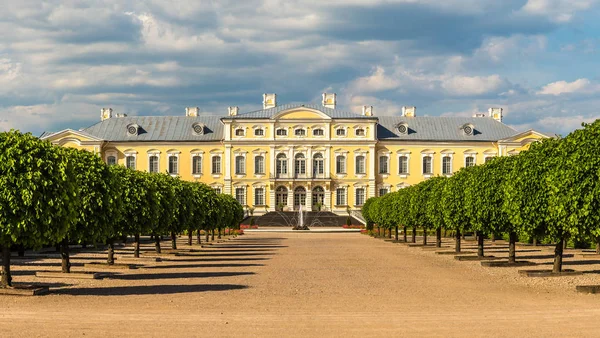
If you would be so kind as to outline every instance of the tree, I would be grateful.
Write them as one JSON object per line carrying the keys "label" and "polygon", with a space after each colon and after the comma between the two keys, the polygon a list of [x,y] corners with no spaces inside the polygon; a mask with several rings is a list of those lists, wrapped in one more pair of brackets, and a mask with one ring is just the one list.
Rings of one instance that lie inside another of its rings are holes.
{"label": "tree", "polygon": [[445,185],[447,181],[447,178],[443,176],[428,179],[431,185],[429,194],[430,196],[426,200],[426,209],[425,216],[429,224],[436,229],[436,247],[441,247],[441,229],[445,226],[443,214],[443,205],[441,201],[441,196]]}
{"label": "tree", "polygon": [[469,168],[463,168],[457,172],[454,176],[447,180],[446,184],[444,185],[441,197],[443,208],[444,223],[447,227],[456,231],[455,250],[457,253],[461,251],[461,233],[467,229],[469,220],[465,213],[464,202],[464,190],[468,175],[469,175]]}
{"label": "tree", "polygon": [[175,194],[175,190],[173,186],[173,180],[168,174],[156,173],[148,174],[151,182],[154,186],[155,190],[153,192],[155,200],[154,207],[159,211],[157,219],[150,224],[150,230],[155,239],[155,249],[156,253],[161,253],[160,239],[163,234],[172,228],[172,223],[176,221],[176,207],[177,209]]}
{"label": "tree", "polygon": [[377,199],[377,197],[371,197],[366,200],[361,209],[361,213],[366,222],[366,225],[367,231],[372,231],[374,222],[373,218],[371,214],[371,208]]}
{"label": "tree", "polygon": [[39,248],[46,244],[56,243],[62,240],[77,217],[75,210],[77,198],[72,161],[67,158],[64,153],[48,142],[40,140],[30,134],[22,134],[15,130],[0,134],[0,245],[2,245],[3,261],[0,282],[0,287],[12,287],[12,280],[10,270],[10,247],[15,244],[28,247]]}

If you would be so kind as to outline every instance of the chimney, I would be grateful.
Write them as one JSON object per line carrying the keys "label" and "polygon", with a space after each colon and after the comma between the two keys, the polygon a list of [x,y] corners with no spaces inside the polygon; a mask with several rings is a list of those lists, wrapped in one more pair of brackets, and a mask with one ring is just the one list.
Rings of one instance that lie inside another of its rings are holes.
{"label": "chimney", "polygon": [[489,108],[488,112],[490,117],[499,122],[502,122],[503,116],[503,108]]}
{"label": "chimney", "polygon": [[112,114],[113,112],[112,108],[101,108],[101,121],[103,121],[112,118]]}
{"label": "chimney", "polygon": [[363,116],[373,116],[373,106],[363,106],[362,113]]}
{"label": "chimney", "polygon": [[484,113],[476,113],[472,115],[474,116],[472,117],[477,118],[482,118],[486,116]]}
{"label": "chimney", "polygon": [[263,109],[267,109],[271,108],[276,107],[277,103],[276,102],[276,94],[272,93],[266,94],[267,93],[263,94]]}
{"label": "chimney", "polygon": [[237,116],[239,109],[239,107],[235,106],[231,106],[233,107],[228,107],[228,116]]}
{"label": "chimney", "polygon": [[197,107],[186,107],[186,116],[189,117],[197,117],[199,113],[199,108]]}
{"label": "chimney", "polygon": [[322,96],[322,105],[327,108],[334,109],[336,108],[336,94],[334,93],[323,93]]}
{"label": "chimney", "polygon": [[407,117],[415,117],[416,115],[416,107],[412,106],[403,106],[402,109],[402,116]]}

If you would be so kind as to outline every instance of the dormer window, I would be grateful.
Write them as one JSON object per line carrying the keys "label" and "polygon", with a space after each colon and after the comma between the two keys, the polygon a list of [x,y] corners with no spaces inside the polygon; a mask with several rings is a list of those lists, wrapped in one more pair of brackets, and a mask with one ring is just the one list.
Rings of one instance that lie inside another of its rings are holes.
{"label": "dormer window", "polygon": [[254,135],[257,136],[264,136],[264,129],[260,128],[254,130]]}
{"label": "dormer window", "polygon": [[276,130],[276,135],[279,136],[287,136],[287,130],[282,128]]}
{"label": "dormer window", "polygon": [[306,135],[306,130],[298,128],[299,129],[295,129],[295,136],[302,137]]}
{"label": "dormer window", "polygon": [[200,123],[194,123],[192,127],[193,129],[194,134],[199,135],[203,135],[204,133],[204,125]]}
{"label": "dormer window", "polygon": [[355,135],[360,137],[364,137],[366,135],[365,130],[366,129],[360,128],[359,128],[355,130]]}
{"label": "dormer window", "polygon": [[137,136],[138,134],[139,126],[136,124],[129,124],[127,127],[127,134],[131,136]]}
{"label": "dormer window", "polygon": [[397,126],[398,133],[403,134],[403,135],[408,134],[408,127],[407,123],[402,123]]}
{"label": "dormer window", "polygon": [[235,130],[235,136],[242,137],[240,136],[244,136],[245,133],[244,130],[245,129],[239,128]]}
{"label": "dormer window", "polygon": [[314,129],[313,132],[313,136],[324,136],[324,130],[319,128],[320,129]]}
{"label": "dormer window", "polygon": [[463,130],[464,134],[468,136],[472,136],[474,133],[474,126],[471,124],[464,124],[461,129]]}
{"label": "dormer window", "polygon": [[336,135],[340,137],[342,137],[346,135],[346,130],[344,128],[340,128],[336,130]]}

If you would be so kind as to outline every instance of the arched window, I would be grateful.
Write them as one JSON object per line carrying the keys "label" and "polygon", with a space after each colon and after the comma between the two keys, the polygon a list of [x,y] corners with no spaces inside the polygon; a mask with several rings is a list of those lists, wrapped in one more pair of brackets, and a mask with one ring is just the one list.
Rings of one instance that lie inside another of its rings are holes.
{"label": "arched window", "polygon": [[467,156],[465,159],[465,167],[471,167],[475,165],[475,158],[472,156]]}
{"label": "arched window", "polygon": [[177,175],[179,173],[178,160],[178,156],[174,155],[170,155],[168,158],[169,165],[168,170],[169,174],[173,175]]}
{"label": "arched window", "polygon": [[235,130],[235,135],[238,136],[244,136],[244,129],[240,128],[239,128]]}
{"label": "arched window", "polygon": [[306,135],[306,131],[305,129],[297,128],[299,129],[295,129],[295,135],[298,136],[302,137]]}
{"label": "arched window", "polygon": [[388,156],[380,156],[379,159],[379,173],[382,174],[389,174],[389,171]]}
{"label": "arched window", "polygon": [[452,158],[449,156],[444,156],[442,159],[442,173],[446,175],[450,175],[452,172],[452,161],[451,163]]}
{"label": "arched window", "polygon": [[276,130],[276,135],[279,136],[287,136],[287,130],[283,128],[281,128]]}
{"label": "arched window", "polygon": [[129,169],[136,169],[136,157],[131,155],[128,155],[126,158],[126,167]]}
{"label": "arched window", "polygon": [[288,164],[287,159],[285,154],[279,154],[277,155],[276,164],[276,173],[278,177],[287,175],[288,171]]}
{"label": "arched window", "polygon": [[283,186],[279,186],[276,190],[276,204],[278,209],[281,209],[282,207],[287,205],[288,201],[288,192],[287,188]]}
{"label": "arched window", "polygon": [[301,205],[305,206],[306,204],[306,189],[303,187],[297,187],[294,191],[294,205],[296,208],[300,206]]}
{"label": "arched window", "polygon": [[324,205],[324,190],[322,187],[318,186],[314,188],[312,194],[312,200],[313,198],[312,205],[314,206],[318,206],[319,204],[322,208]]}
{"label": "arched window", "polygon": [[360,137],[364,137],[366,135],[365,130],[366,129],[359,128],[355,130],[355,135]]}
{"label": "arched window", "polygon": [[198,175],[202,174],[202,157],[199,155],[194,155],[192,158],[192,172],[194,175]]}
{"label": "arched window", "polygon": [[380,188],[379,191],[379,196],[383,196],[389,192],[388,189],[389,188]]}
{"label": "arched window", "polygon": [[117,160],[116,156],[112,156],[112,155],[107,157],[107,164],[110,166],[115,165],[117,164]]}
{"label": "arched window", "polygon": [[158,156],[154,155],[153,155],[149,157],[149,172],[152,173],[158,173],[159,171],[159,160]]}
{"label": "arched window", "polygon": [[246,189],[243,187],[237,187],[235,190],[235,197],[238,202],[243,206],[246,205]]}
{"label": "arched window", "polygon": [[346,134],[346,132],[344,128],[340,128],[336,130],[336,135],[342,137],[340,136],[345,136]]}
{"label": "arched window", "polygon": [[356,174],[364,174],[366,173],[365,158],[364,156],[360,155],[358,156],[357,156],[355,160],[356,164]]}
{"label": "arched window", "polygon": [[260,128],[254,130],[254,135],[257,136],[264,136],[264,129]]}
{"label": "arched window", "polygon": [[336,158],[336,173],[339,174],[346,174],[346,157],[342,155],[338,155]]}
{"label": "arched window", "polygon": [[257,206],[261,206],[265,205],[264,192],[264,188],[260,187],[254,189],[254,205]]}
{"label": "arched window", "polygon": [[255,174],[264,174],[265,172],[264,160],[264,156],[260,155],[255,157]]}
{"label": "arched window", "polygon": [[318,153],[314,155],[313,160],[313,176],[324,175],[324,161],[322,153]]}
{"label": "arched window", "polygon": [[347,205],[346,198],[346,189],[342,188],[337,188],[336,191],[336,205],[339,206]]}
{"label": "arched window", "polygon": [[495,157],[493,156],[489,156],[484,159],[484,163],[488,163],[490,161]]}
{"label": "arched window", "polygon": [[364,204],[365,200],[365,188],[358,188],[354,190],[356,194],[355,199],[355,205],[360,206]]}
{"label": "arched window", "polygon": [[404,155],[400,156],[399,157],[399,174],[408,174],[408,157]]}
{"label": "arched window", "polygon": [[221,174],[221,156],[220,156],[217,155],[212,157],[212,174]]}
{"label": "arched window", "polygon": [[240,155],[239,155],[235,157],[235,173],[239,175],[242,175],[246,173],[245,168],[245,157]]}
{"label": "arched window", "polygon": [[432,157],[430,156],[424,156],[423,159],[423,174],[432,174]]}
{"label": "arched window", "polygon": [[307,174],[306,173],[306,161],[304,155],[300,153],[295,156],[295,176]]}
{"label": "arched window", "polygon": [[323,136],[324,134],[324,133],[323,129],[319,128],[317,129],[313,129],[313,136]]}

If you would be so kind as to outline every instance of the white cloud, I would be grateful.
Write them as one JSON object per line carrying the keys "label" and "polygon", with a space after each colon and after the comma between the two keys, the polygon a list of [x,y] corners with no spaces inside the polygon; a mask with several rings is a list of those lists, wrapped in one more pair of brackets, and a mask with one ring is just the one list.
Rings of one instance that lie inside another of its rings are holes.
{"label": "white cloud", "polygon": [[455,96],[474,96],[492,93],[497,93],[505,89],[510,85],[506,80],[501,78],[498,74],[487,76],[475,76],[471,77],[467,76],[447,76],[442,82],[442,87],[446,92],[447,94]]}
{"label": "white cloud", "polygon": [[530,14],[546,16],[557,22],[568,22],[572,20],[574,15],[578,12],[586,10],[599,3],[599,0],[528,0],[526,4],[522,7],[523,12]]}
{"label": "white cloud", "polygon": [[537,93],[544,95],[554,95],[556,96],[564,94],[591,94],[600,93],[600,84],[596,84],[585,78],[581,78],[576,80],[572,82],[560,81],[554,82],[546,85]]}

